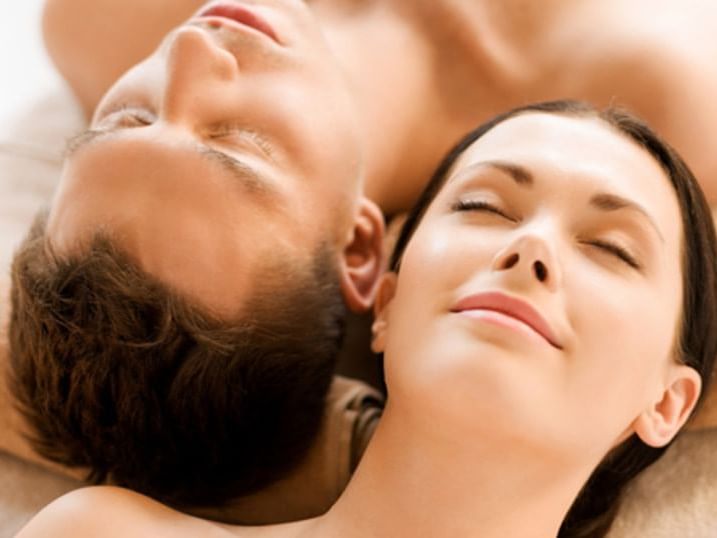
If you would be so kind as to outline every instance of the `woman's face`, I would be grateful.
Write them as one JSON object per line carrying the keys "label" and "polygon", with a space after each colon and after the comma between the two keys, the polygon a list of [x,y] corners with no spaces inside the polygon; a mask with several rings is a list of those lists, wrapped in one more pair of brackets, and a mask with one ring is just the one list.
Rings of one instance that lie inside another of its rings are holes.
{"label": "woman's face", "polygon": [[393,405],[409,405],[434,424],[450,424],[446,417],[458,417],[462,431],[473,430],[483,436],[496,433],[545,447],[568,446],[602,454],[632,432],[631,425],[645,408],[660,401],[671,366],[675,365],[675,345],[682,301],[681,216],[672,185],[658,163],[643,149],[599,119],[584,119],[530,112],[505,121],[477,141],[461,156],[405,249],[397,282],[386,282],[383,292],[392,297],[378,318],[379,335],[374,344],[386,353],[386,374]]}

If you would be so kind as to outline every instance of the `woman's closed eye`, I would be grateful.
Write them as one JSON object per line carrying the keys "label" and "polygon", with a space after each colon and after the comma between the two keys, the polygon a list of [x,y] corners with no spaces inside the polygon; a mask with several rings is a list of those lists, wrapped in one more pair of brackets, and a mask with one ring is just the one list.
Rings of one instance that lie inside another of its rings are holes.
{"label": "woman's closed eye", "polygon": [[458,212],[468,212],[472,211],[492,213],[501,217],[511,222],[517,223],[518,219],[510,215],[505,211],[494,204],[482,199],[461,199],[454,203],[451,210]]}
{"label": "woman's closed eye", "polygon": [[625,263],[631,267],[638,270],[641,269],[641,265],[631,253],[625,248],[616,243],[610,241],[599,239],[584,241],[585,244],[600,249]]}

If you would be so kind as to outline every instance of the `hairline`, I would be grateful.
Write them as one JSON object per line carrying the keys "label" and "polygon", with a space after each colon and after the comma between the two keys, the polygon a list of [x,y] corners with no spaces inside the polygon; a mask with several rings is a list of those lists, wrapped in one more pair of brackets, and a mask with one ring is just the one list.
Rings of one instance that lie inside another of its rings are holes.
{"label": "hairline", "polygon": [[240,307],[233,312],[228,313],[212,307],[196,295],[172,284],[142,267],[141,263],[129,250],[121,245],[121,241],[107,227],[100,227],[90,233],[88,238],[71,248],[69,252],[59,253],[53,246],[47,232],[49,209],[44,209],[37,214],[36,221],[41,227],[40,237],[49,260],[55,265],[80,262],[88,255],[101,251],[110,253],[128,269],[159,288],[171,300],[191,309],[208,320],[221,324],[242,321],[246,321],[247,317],[256,318],[250,313],[260,311],[266,315],[266,297],[280,295],[284,289],[298,283],[308,281],[321,282],[320,274],[330,268],[334,282],[338,280],[335,258],[335,250],[326,239],[318,241],[308,258],[303,260],[289,259],[273,254],[270,258],[261,260],[257,266],[252,268],[247,288],[248,292]]}

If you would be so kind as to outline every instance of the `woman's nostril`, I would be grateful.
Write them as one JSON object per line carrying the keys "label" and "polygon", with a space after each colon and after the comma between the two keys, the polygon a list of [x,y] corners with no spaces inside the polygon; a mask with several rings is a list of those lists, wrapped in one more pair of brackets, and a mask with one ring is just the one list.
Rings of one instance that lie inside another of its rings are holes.
{"label": "woman's nostril", "polygon": [[518,263],[519,259],[519,254],[515,253],[514,254],[510,256],[505,260],[504,267],[505,269],[509,269],[516,265]]}
{"label": "woman's nostril", "polygon": [[547,269],[544,264],[540,261],[536,261],[534,264],[534,269],[536,277],[540,282],[544,282],[547,278]]}

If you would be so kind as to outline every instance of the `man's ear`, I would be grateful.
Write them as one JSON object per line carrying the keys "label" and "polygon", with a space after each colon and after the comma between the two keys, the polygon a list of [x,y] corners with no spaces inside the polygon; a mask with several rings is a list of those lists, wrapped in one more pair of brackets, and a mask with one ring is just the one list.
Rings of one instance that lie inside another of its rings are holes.
{"label": "man's ear", "polygon": [[633,424],[634,431],[643,442],[652,447],[662,447],[669,443],[688,419],[698,400],[701,389],[701,379],[698,373],[694,368],[681,364],[676,364],[671,367],[668,382],[659,401],[655,402],[642,412]]}
{"label": "man's ear", "polygon": [[383,258],[384,218],[378,206],[366,198],[362,198],[347,242],[341,254],[340,267],[340,280],[341,290],[345,301],[350,310],[359,313],[367,312],[373,303],[376,290],[383,266]]}
{"label": "man's ear", "polygon": [[389,305],[395,294],[397,282],[397,274],[392,272],[388,272],[383,274],[379,283],[376,298],[374,305],[374,321],[372,325],[372,337],[371,348],[374,353],[382,353],[385,348],[385,334],[388,327],[388,319]]}

